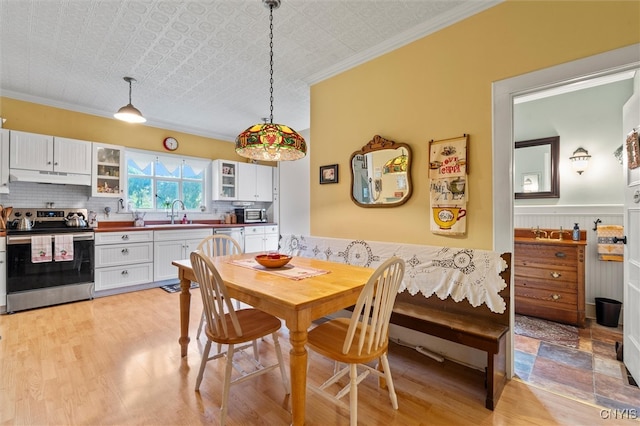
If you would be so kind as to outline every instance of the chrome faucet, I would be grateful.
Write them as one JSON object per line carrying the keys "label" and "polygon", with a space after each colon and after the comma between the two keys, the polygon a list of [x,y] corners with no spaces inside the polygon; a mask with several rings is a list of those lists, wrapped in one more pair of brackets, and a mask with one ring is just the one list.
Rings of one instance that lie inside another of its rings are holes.
{"label": "chrome faucet", "polygon": [[178,199],[177,199],[173,201],[171,205],[171,211],[170,215],[171,219],[171,224],[175,224],[174,220],[177,215],[177,213],[175,213],[175,204],[178,203],[181,205],[181,209],[184,210],[185,210],[185,206],[182,200]]}

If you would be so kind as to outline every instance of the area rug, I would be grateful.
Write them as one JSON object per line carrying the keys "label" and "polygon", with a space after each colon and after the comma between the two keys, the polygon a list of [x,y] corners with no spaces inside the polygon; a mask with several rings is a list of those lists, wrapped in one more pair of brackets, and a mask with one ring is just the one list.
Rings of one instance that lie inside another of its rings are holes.
{"label": "area rug", "polygon": [[[160,288],[165,291],[169,293],[176,293],[181,291],[180,284],[181,283],[177,283],[177,284],[161,286]],[[199,284],[197,283],[192,282],[190,288],[193,289],[199,288]]]}
{"label": "area rug", "polygon": [[577,327],[553,322],[541,319],[519,315],[515,315],[515,325],[514,332],[519,335],[525,336],[551,343],[574,348],[577,348],[579,343],[579,335]]}

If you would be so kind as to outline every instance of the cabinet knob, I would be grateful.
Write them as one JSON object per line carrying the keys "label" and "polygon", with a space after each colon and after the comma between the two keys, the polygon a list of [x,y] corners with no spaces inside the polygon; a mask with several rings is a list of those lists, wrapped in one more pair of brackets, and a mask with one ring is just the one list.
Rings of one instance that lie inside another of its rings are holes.
{"label": "cabinet knob", "polygon": [[129,253],[127,248],[125,248],[121,250],[121,252],[123,255],[127,255]]}
{"label": "cabinet knob", "polygon": [[53,163],[50,161],[48,161],[47,164],[50,165]]}
{"label": "cabinet knob", "polygon": [[127,270],[123,270],[121,273],[121,275],[125,276],[128,275],[128,271]]}
{"label": "cabinet knob", "polygon": [[56,166],[59,165],[58,162],[54,162],[54,166],[55,164]]}
{"label": "cabinet knob", "polygon": [[560,295],[556,294],[552,294],[551,297],[554,300],[558,300],[562,297]]}
{"label": "cabinet knob", "polygon": [[553,271],[555,272],[551,272],[550,274],[553,278],[557,278],[561,277],[561,274],[557,272]]}
{"label": "cabinet knob", "polygon": [[130,237],[126,234],[122,235],[121,239],[124,240],[128,240],[129,238]]}

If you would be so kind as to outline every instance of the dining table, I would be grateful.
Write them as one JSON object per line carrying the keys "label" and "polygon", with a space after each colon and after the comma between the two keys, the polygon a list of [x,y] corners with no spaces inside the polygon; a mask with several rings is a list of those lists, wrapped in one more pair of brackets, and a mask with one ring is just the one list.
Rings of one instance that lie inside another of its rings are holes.
{"label": "dining table", "polygon": [[[323,260],[296,256],[283,268],[271,270],[251,262],[256,254],[211,257],[213,264],[220,274],[231,297],[284,320],[289,332],[290,352],[291,403],[292,425],[303,425],[305,420],[307,359],[306,347],[308,331],[313,321],[354,305],[362,289],[374,271],[370,268]],[[186,357],[189,342],[190,291],[192,282],[197,282],[189,259],[172,261],[177,268],[181,286],[180,301],[180,337],[181,357]],[[297,277],[294,272],[301,271]]]}

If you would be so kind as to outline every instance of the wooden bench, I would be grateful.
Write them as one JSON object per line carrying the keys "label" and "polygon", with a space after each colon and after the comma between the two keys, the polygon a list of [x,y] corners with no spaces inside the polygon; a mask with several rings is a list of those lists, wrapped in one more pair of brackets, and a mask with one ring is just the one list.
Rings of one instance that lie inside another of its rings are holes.
{"label": "wooden bench", "polygon": [[398,295],[394,307],[391,319],[391,323],[460,344],[487,352],[487,366],[485,370],[486,408],[493,410],[507,381],[506,370],[506,342],[509,330],[511,257],[511,253],[505,253],[500,256],[506,261],[508,267],[500,274],[508,286],[499,293],[505,301],[507,306],[505,312],[501,314],[494,313],[484,304],[478,307],[474,307],[464,300],[456,304],[450,297],[443,301],[435,295],[427,298],[420,294],[412,296],[406,291]]}

